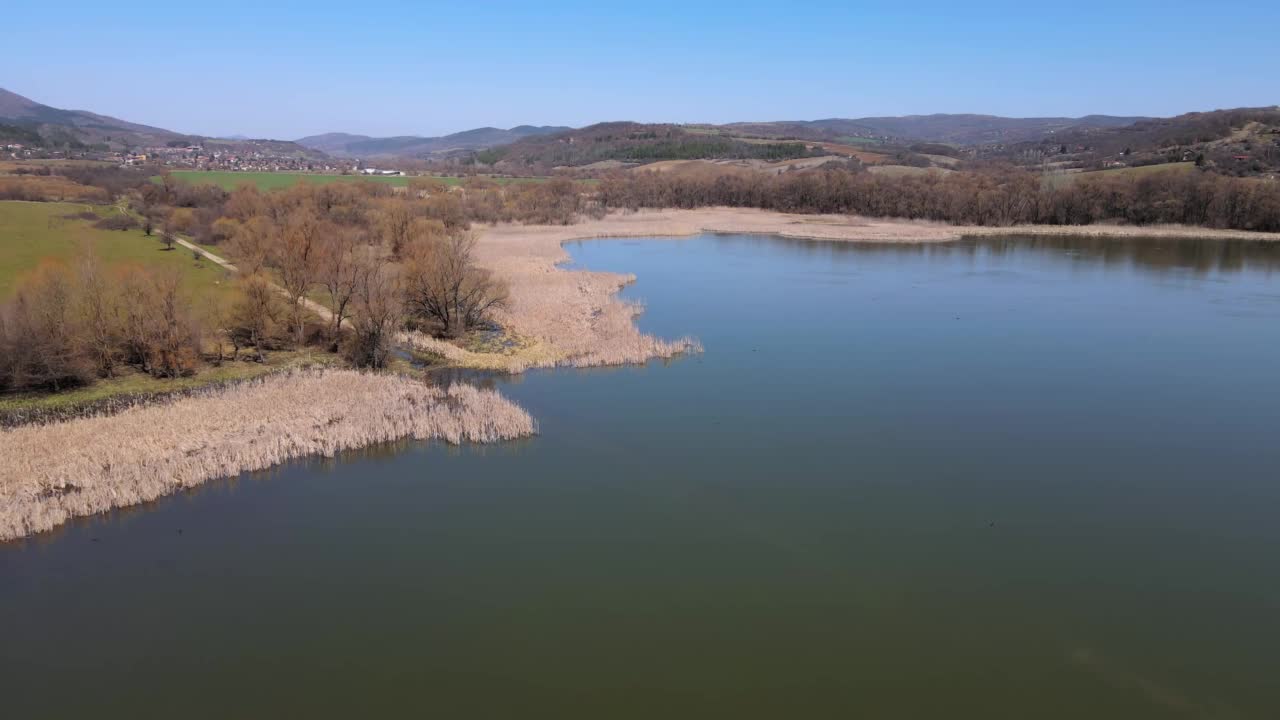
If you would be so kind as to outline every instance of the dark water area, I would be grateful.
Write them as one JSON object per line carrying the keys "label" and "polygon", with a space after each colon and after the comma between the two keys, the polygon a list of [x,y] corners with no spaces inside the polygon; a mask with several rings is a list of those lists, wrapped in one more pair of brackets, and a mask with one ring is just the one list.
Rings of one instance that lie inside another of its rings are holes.
{"label": "dark water area", "polygon": [[455,448],[413,442],[241,476],[138,509],[87,520],[0,550],[0,695],[6,717],[329,717],[434,714],[445,717],[730,718],[1280,718],[1280,307],[1280,247],[1225,241],[990,239],[911,247],[817,243],[748,236],[707,236],[685,240],[597,241],[569,245],[576,266],[637,274],[626,296],[646,301],[645,331],[700,337],[706,353],[637,368],[544,371],[488,380],[539,418],[541,436],[509,445]]}

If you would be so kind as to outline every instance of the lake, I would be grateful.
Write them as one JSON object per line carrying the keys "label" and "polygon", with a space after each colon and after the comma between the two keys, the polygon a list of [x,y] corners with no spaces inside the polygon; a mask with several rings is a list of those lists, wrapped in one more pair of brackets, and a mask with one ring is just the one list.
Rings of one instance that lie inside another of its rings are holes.
{"label": "lake", "polygon": [[637,368],[539,371],[491,382],[538,418],[541,435],[515,444],[461,448],[409,442],[243,476],[0,548],[0,684],[6,716],[326,717],[381,716],[616,718],[1270,718],[1280,716],[1280,383],[1280,247],[1245,242],[1002,238],[916,246],[838,244],[716,234],[692,239],[571,243],[575,266],[637,273],[625,296],[646,301],[641,328],[663,336],[696,335],[705,353]]}

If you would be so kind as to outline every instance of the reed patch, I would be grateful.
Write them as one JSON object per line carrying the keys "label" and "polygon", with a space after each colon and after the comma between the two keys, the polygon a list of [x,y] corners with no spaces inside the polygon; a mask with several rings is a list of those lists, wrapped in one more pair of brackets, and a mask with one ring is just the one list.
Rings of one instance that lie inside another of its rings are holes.
{"label": "reed patch", "polygon": [[51,529],[71,518],[146,502],[218,478],[261,469],[306,456],[332,456],[341,451],[405,438],[442,440],[449,443],[491,442],[533,435],[537,426],[529,414],[494,391],[458,384],[443,390],[403,376],[342,370],[307,370],[244,383],[164,404],[133,408],[117,414],[0,430],[0,540],[13,539]]}

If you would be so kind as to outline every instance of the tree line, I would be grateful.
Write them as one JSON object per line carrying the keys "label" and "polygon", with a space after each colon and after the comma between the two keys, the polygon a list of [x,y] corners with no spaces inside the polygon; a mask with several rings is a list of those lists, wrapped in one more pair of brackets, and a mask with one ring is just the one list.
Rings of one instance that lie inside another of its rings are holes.
{"label": "tree line", "polygon": [[1045,183],[1036,174],[1009,168],[982,172],[926,173],[898,178],[844,169],[824,169],[775,175],[751,174],[698,176],[652,173],[615,174],[601,182],[597,196],[602,207],[623,209],[714,206],[749,207],[795,213],[830,213],[926,220],[968,225],[1007,226],[1018,224],[1078,225],[1116,221],[1140,225],[1172,223],[1218,228],[1280,232],[1280,182],[1235,178],[1204,172],[1159,172],[1136,176],[1082,176],[1059,188]]}
{"label": "tree line", "polygon": [[200,354],[201,328],[177,272],[151,272],[138,268],[104,269],[91,253],[83,253],[75,268],[47,262],[23,281],[12,298],[0,308],[0,390],[48,388],[54,391],[86,384],[96,377],[113,378],[125,366],[133,366],[155,377],[176,377],[192,373]]}

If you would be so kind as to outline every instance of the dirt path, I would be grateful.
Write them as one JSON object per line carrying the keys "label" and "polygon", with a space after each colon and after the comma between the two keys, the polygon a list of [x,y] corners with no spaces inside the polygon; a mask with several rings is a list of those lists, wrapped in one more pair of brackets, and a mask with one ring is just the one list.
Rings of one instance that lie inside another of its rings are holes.
{"label": "dirt path", "polygon": [[[233,273],[239,273],[239,269],[226,259],[212,253],[179,236],[175,236],[175,241],[180,245],[203,256],[213,262]],[[333,318],[332,310],[323,305],[304,297],[302,301],[303,306],[317,315],[326,323],[331,322]],[[275,284],[271,286],[279,293],[287,298],[291,298],[288,292],[281,286]]]}

